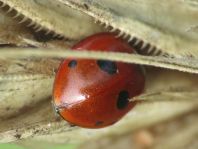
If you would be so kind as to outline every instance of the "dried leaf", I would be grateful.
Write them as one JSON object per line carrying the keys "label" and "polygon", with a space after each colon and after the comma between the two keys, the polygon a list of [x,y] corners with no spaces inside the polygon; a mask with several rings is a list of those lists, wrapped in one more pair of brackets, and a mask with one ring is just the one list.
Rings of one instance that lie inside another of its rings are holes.
{"label": "dried leaf", "polygon": [[[120,1],[116,0],[100,1],[78,0],[74,1],[68,0],[45,0],[41,1],[35,0],[0,0],[1,11],[0,24],[0,42],[5,48],[0,48],[0,90],[1,94],[0,103],[0,142],[11,142],[21,140],[22,145],[24,141],[59,143],[83,143],[90,139],[99,141],[104,137],[104,141],[117,139],[122,141],[122,137],[130,133],[135,132],[140,128],[153,127],[164,125],[164,132],[170,128],[167,120],[175,126],[174,133],[161,134],[152,147],[159,148],[161,144],[166,145],[170,148],[188,147],[190,142],[194,142],[197,131],[197,118],[194,116],[188,124],[187,118],[191,115],[195,115],[198,107],[197,96],[197,75],[180,72],[176,71],[161,69],[159,67],[177,70],[193,73],[198,73],[197,52],[198,43],[197,18],[198,4],[197,0],[186,0],[160,1],[154,0],[148,1],[126,0]],[[61,58],[67,57],[103,59],[146,65],[158,67],[159,68],[146,67],[146,88],[144,94],[131,100],[140,100],[139,104],[119,122],[113,126],[98,130],[83,129],[78,127],[72,127],[67,123],[54,115],[51,105],[51,93],[54,75]],[[98,31],[112,31],[125,40],[130,41],[131,46],[144,55],[120,53],[92,52],[83,51],[83,52],[69,50],[74,43],[83,38]],[[39,42],[38,37],[41,33],[43,40]],[[106,29],[102,28],[99,24],[102,24]],[[180,118],[185,117],[184,122]],[[179,127],[178,123],[185,127]],[[179,146],[174,142],[180,142]],[[93,148],[97,147],[95,143]],[[120,147],[117,143],[116,147]]]}
{"label": "dried leaf", "polygon": [[[156,47],[164,53],[167,53],[175,56],[176,57],[187,56],[191,56],[198,57],[197,46],[198,48],[198,29],[197,31],[198,23],[198,1],[182,0],[173,0],[167,3],[166,1],[150,0],[151,1],[143,0],[138,1],[136,0],[123,0],[122,2],[118,0],[103,0],[99,1],[79,0],[74,1],[70,0],[57,0],[64,4],[76,9],[82,11],[91,16],[95,19],[103,23],[107,26],[111,26],[114,30],[118,29],[124,37],[129,36],[129,40],[133,40],[134,37],[140,40],[151,45],[151,47]],[[147,44],[143,44],[142,47],[143,51],[146,45]]]}
{"label": "dried leaf", "polygon": [[[1,133],[0,134],[1,142],[8,142],[16,140],[21,139],[32,137],[36,139],[42,140],[44,139],[45,141],[53,139],[54,142],[72,142],[79,143],[84,141],[90,138],[97,138],[101,136],[112,135],[120,135],[137,129],[143,127],[158,123],[167,119],[173,118],[184,113],[197,109],[198,105],[197,100],[180,100],[180,97],[177,97],[177,100],[169,100],[165,97],[162,96],[158,101],[152,102],[152,100],[144,101],[137,106],[126,116],[118,123],[114,126],[98,130],[81,129],[77,127],[72,128],[63,121],[57,121],[53,112],[51,108],[51,104],[49,100],[43,102],[39,102],[39,106],[35,106],[34,108],[28,110],[24,113],[22,113],[16,117],[10,118],[6,121],[2,121],[0,124]],[[182,92],[181,87],[190,88],[197,88],[197,79],[196,75],[192,75],[183,73],[179,73],[167,71],[152,71],[147,74],[147,82],[146,93],[149,88],[153,86],[155,88],[152,90],[160,90],[165,88],[161,84],[164,80],[168,85],[166,88],[172,89],[173,91],[177,90]],[[180,83],[176,82],[179,77]],[[194,94],[198,94],[195,90]],[[166,80],[163,78],[166,77]],[[174,98],[174,96],[171,97]]]}
{"label": "dried leaf", "polygon": [[[17,17],[21,18],[20,23],[24,22],[25,24],[27,21],[27,26],[30,27],[30,26],[38,32],[38,31],[45,30],[46,34],[50,34],[51,32],[54,36],[58,36],[60,37],[62,36],[71,39],[80,39],[91,34],[92,34],[97,31],[100,31],[100,28],[96,25],[92,23],[90,23],[91,21],[90,17],[88,17],[88,16],[78,12],[71,9],[66,6],[62,5],[56,1],[52,0],[44,0],[40,1],[36,0],[11,0],[9,1],[5,0],[1,0],[2,4],[2,5],[9,6],[11,10],[12,9],[18,12],[12,17],[18,18]],[[77,20],[81,20],[80,24]]]}
{"label": "dried leaf", "polygon": [[176,58],[169,58],[158,56],[146,56],[134,54],[130,54],[115,52],[117,53],[110,52],[106,52],[80,51],[74,51],[62,49],[53,49],[55,50],[48,49],[48,52],[46,52],[46,49],[40,48],[40,50],[35,51],[37,50],[30,48],[23,49],[15,48],[5,48],[1,50],[0,51],[1,53],[0,58],[21,58],[34,56],[35,57],[56,57],[63,58],[68,57],[85,58],[100,59],[104,59],[118,61],[130,63],[140,64],[144,65],[153,66],[172,69],[187,72],[194,73],[198,73],[198,60],[196,59]]}

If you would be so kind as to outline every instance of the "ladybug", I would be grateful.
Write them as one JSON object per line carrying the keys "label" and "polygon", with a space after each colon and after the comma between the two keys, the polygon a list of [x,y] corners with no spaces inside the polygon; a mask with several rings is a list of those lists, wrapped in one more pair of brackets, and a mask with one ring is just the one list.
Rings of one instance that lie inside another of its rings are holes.
{"label": "ladybug", "polygon": [[[144,74],[140,66],[136,65],[119,62],[115,62],[106,60],[80,59],[70,58],[64,60],[60,65],[56,75],[54,84],[53,93],[53,100],[56,111],[60,114],[61,117],[70,123],[81,127],[88,128],[101,128],[113,124],[119,120],[130,110],[135,106],[136,102],[129,102],[129,99],[142,93],[144,88],[145,80]],[[99,33],[86,38],[75,45],[71,48],[74,50],[79,50],[79,51],[84,49],[98,51],[107,51],[120,52],[133,53],[134,49],[129,46],[125,41],[119,38],[116,38],[114,34],[110,33]]]}

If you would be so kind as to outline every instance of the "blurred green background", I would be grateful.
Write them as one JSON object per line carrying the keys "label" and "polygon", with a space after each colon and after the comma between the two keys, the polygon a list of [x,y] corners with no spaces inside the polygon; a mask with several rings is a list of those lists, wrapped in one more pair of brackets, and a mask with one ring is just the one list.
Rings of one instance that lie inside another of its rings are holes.
{"label": "blurred green background", "polygon": [[[62,144],[64,145],[56,145],[50,146],[52,147],[47,146],[47,149],[77,149],[77,145],[73,144],[66,144],[68,145]],[[8,143],[6,144],[0,144],[0,149],[29,149],[29,147],[21,147],[20,145]],[[40,147],[44,149],[46,147]],[[37,148],[36,146],[35,148]]]}

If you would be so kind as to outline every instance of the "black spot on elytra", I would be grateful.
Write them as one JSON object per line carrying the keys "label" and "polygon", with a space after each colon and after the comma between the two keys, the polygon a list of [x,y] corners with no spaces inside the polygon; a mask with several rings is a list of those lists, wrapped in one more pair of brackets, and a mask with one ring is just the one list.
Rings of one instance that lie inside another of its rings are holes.
{"label": "black spot on elytra", "polygon": [[68,63],[68,67],[72,68],[76,67],[77,63],[77,61],[76,60],[72,60]]}
{"label": "black spot on elytra", "polygon": [[103,60],[99,60],[98,59],[97,64],[100,68],[102,70],[105,72],[106,72],[111,75],[115,74],[117,71],[117,66],[115,62]]}
{"label": "black spot on elytra", "polygon": [[101,121],[98,121],[94,124],[97,126],[99,126],[103,124],[105,122]]}
{"label": "black spot on elytra", "polygon": [[127,106],[129,102],[128,98],[129,100],[129,95],[128,91],[123,90],[123,91],[120,92],[118,97],[117,104],[117,108],[120,109],[124,109],[126,106],[127,108]]}

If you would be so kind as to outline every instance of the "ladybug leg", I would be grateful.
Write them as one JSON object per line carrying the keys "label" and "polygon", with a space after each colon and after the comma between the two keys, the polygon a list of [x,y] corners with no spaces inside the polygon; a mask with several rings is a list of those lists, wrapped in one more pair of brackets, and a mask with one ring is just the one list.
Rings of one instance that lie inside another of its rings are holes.
{"label": "ladybug leg", "polygon": [[53,112],[55,116],[55,118],[59,118],[60,117],[59,113],[59,109],[58,108],[54,103],[54,101],[51,101]]}
{"label": "ladybug leg", "polygon": [[55,75],[56,75],[57,71],[57,68],[53,68],[52,70],[52,74]]}
{"label": "ladybug leg", "polygon": [[[61,116],[60,112],[61,108],[55,105],[54,101],[51,101],[53,111],[55,115],[55,118],[62,118],[65,119]],[[75,127],[76,125],[72,123],[68,122],[69,126],[71,127]]]}
{"label": "ladybug leg", "polygon": [[76,127],[76,125],[72,123],[68,122],[69,126],[72,127]]}

